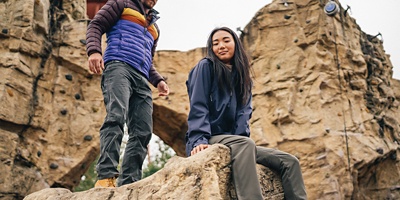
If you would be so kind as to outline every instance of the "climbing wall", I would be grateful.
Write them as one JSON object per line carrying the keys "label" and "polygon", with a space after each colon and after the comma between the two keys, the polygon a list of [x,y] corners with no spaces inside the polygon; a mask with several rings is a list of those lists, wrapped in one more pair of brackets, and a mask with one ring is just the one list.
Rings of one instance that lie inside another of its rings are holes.
{"label": "climbing wall", "polygon": [[254,107],[253,117],[251,123],[252,136],[258,144],[280,149],[291,153],[299,158],[302,168],[308,194],[310,199],[393,199],[400,198],[398,187],[400,180],[400,166],[398,157],[400,137],[399,125],[400,119],[398,92],[398,80],[392,80],[393,69],[389,55],[385,54],[383,42],[379,36],[365,34],[344,7],[339,6],[339,12],[328,15],[324,10],[330,1],[303,0],[285,1],[276,0],[260,10],[242,32],[242,39],[251,58],[255,74],[253,103]]}
{"label": "climbing wall", "polygon": [[6,0],[0,2],[0,50],[2,55],[0,59],[0,152],[0,172],[1,176],[0,193],[0,198],[13,199],[21,199],[27,194],[48,187],[61,187],[71,188],[79,183],[81,176],[98,154],[98,131],[104,116],[104,111],[101,92],[99,86],[100,77],[91,75],[86,71],[85,34],[87,23],[85,11],[86,7],[84,0],[68,1],[56,1],[37,0],[28,1]]}

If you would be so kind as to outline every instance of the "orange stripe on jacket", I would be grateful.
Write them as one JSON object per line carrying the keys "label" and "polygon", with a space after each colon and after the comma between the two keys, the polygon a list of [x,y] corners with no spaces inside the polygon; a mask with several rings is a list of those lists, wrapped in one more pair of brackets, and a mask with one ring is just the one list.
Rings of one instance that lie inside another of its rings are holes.
{"label": "orange stripe on jacket", "polygon": [[[140,25],[144,27],[147,27],[147,22],[145,18],[142,14],[137,11],[130,8],[124,8],[124,10],[121,16],[121,19],[127,20]],[[153,25],[151,25],[151,26],[147,28],[150,33],[153,37],[153,38],[155,41],[158,37],[158,32],[155,26]]]}

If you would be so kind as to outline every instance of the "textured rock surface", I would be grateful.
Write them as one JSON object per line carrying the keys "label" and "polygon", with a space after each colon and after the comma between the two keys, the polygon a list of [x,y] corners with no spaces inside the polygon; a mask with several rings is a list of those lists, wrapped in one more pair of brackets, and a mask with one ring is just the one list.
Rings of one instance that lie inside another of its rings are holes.
{"label": "textured rock surface", "polygon": [[399,198],[400,168],[399,160],[396,155],[399,151],[399,99],[395,96],[399,94],[398,80],[392,80],[392,65],[388,56],[383,50],[382,41],[364,33],[351,17],[342,12],[332,17],[325,15],[322,8],[326,1],[297,0],[289,2],[287,7],[279,1],[275,1],[259,11],[243,31],[243,39],[247,50],[251,56],[256,76],[254,95],[254,111],[251,123],[253,137],[258,144],[266,144],[291,153],[299,157],[303,171],[307,189],[310,199],[394,199]]}
{"label": "textured rock surface", "polygon": [[[207,150],[189,158],[184,158],[176,156],[170,159],[163,169],[151,176],[138,182],[121,187],[109,189],[107,188],[95,188],[83,192],[71,193],[69,190],[61,188],[55,189],[56,188],[45,189],[26,196],[25,200],[58,199],[62,200],[73,199],[77,200],[102,199],[123,199],[142,200],[146,199],[150,200],[163,199],[179,199],[183,200],[204,199],[216,200],[219,199],[236,199],[236,196],[231,186],[229,165],[230,161],[230,153],[229,148],[223,145],[214,145]],[[261,184],[265,185],[263,193],[266,199],[274,199],[279,200],[283,199],[283,192],[280,181],[274,173],[263,167],[259,167],[258,171]]]}
{"label": "textured rock surface", "polygon": [[85,1],[60,1],[30,0],[26,1],[12,0],[0,1],[0,25],[1,29],[0,38],[0,78],[0,175],[0,197],[20,199],[30,193],[44,188],[62,186],[70,189],[78,184],[81,176],[98,154],[98,131],[104,116],[104,110],[99,83],[100,77],[93,77],[86,71],[86,61],[84,41],[87,23],[84,19]]}
{"label": "textured rock surface", "polygon": [[[251,58],[256,75],[254,93],[254,112],[251,122],[252,138],[260,145],[278,148],[296,155],[300,159],[309,199],[400,199],[399,126],[400,81],[392,79],[392,66],[389,55],[385,54],[382,41],[364,33],[351,16],[341,13],[329,18],[322,10],[327,1],[307,0],[288,1],[288,7],[277,0],[259,10],[243,31],[242,39]],[[105,115],[99,83],[101,77],[88,74],[84,45],[87,22],[84,16],[86,1],[2,0],[0,6],[0,99],[0,199],[20,199],[33,192],[50,187],[64,187],[70,189],[77,185],[81,176],[98,154],[99,142],[98,131]],[[168,98],[159,98],[154,90],[154,131],[180,155],[184,155],[184,134],[187,128],[186,119],[189,108],[185,85],[188,72],[204,54],[204,49],[200,48],[188,52],[170,51],[160,51],[155,54],[155,66],[167,79],[172,93]]]}

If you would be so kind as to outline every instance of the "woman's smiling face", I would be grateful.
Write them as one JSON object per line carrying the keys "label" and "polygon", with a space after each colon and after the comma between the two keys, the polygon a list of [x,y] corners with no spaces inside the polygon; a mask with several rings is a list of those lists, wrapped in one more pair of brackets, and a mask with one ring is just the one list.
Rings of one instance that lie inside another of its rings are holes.
{"label": "woman's smiling face", "polygon": [[227,64],[231,64],[231,59],[233,58],[235,51],[235,42],[232,36],[229,32],[222,30],[218,30],[220,31],[215,32],[213,36],[212,35],[212,40],[213,46],[212,44],[212,49],[214,53],[223,63]]}

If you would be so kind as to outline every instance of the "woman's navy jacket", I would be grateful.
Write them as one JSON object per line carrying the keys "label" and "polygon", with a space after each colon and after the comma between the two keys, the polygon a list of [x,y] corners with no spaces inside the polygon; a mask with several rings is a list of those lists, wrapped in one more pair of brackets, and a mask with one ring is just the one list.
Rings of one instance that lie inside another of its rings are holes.
{"label": "woman's navy jacket", "polygon": [[[213,70],[213,64],[211,60],[207,59],[202,59],[190,72],[186,84],[188,92],[190,104],[190,109],[188,119],[188,130],[186,134],[186,152],[188,156],[193,148],[201,144],[207,144],[211,136],[224,134],[235,135],[250,136],[249,121],[252,113],[251,96],[245,105],[242,105],[241,97],[237,98],[238,89],[235,89],[235,92],[231,92],[224,89],[219,89],[218,84],[217,77],[214,77]],[[235,78],[235,71],[233,71],[231,77]]]}

